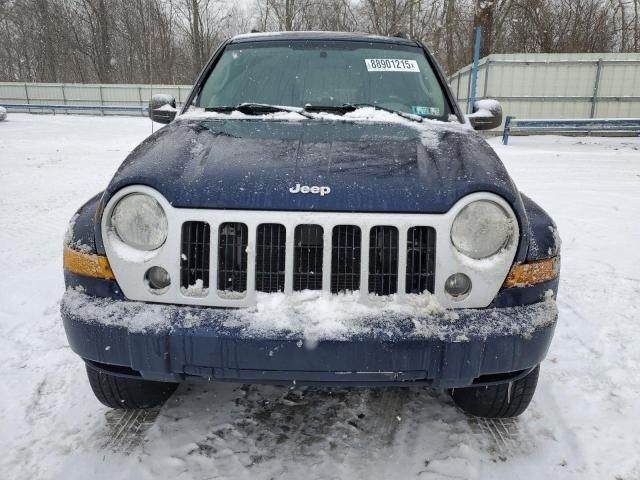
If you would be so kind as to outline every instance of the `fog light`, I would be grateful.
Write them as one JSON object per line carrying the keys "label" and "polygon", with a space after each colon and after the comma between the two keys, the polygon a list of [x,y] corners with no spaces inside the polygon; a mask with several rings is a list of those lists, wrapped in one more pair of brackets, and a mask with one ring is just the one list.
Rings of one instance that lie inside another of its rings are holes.
{"label": "fog light", "polygon": [[466,275],[462,273],[455,273],[447,278],[445,285],[445,290],[451,297],[457,298],[467,294],[471,289],[471,282],[470,278]]}
{"label": "fog light", "polygon": [[150,290],[154,293],[163,293],[169,286],[171,282],[170,276],[166,270],[162,267],[154,266],[147,270],[145,277],[146,282]]}

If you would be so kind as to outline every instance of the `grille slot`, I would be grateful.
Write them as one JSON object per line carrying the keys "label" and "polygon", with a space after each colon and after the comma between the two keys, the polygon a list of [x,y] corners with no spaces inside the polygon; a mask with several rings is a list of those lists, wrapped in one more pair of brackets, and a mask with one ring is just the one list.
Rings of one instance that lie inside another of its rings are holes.
{"label": "grille slot", "polygon": [[407,246],[406,293],[414,293],[419,294],[426,290],[433,294],[434,290],[435,264],[435,230],[431,227],[411,227],[407,233]]}
{"label": "grille slot", "polygon": [[182,224],[181,241],[180,286],[184,289],[189,289],[190,286],[196,286],[200,279],[202,282],[202,288],[206,290],[209,286],[210,244],[210,227],[208,223],[197,221],[189,221]]}
{"label": "grille slot", "polygon": [[369,259],[369,277],[368,282],[369,292],[379,295],[388,295],[397,293],[398,271],[398,228],[391,226],[376,226],[371,229],[370,234]]}
{"label": "grille slot", "polygon": [[246,225],[242,223],[222,223],[219,229],[218,260],[218,290],[229,292],[246,292],[247,282],[247,256],[248,230]]}
{"label": "grille slot", "polygon": [[333,228],[332,236],[331,279],[331,292],[336,293],[343,291],[356,291],[360,289],[361,242],[361,231],[358,226],[350,225],[338,225]]}
{"label": "grille slot", "polygon": [[279,224],[260,224],[257,229],[256,250],[256,290],[269,293],[284,291],[285,279],[286,235],[286,230],[284,226]]}
{"label": "grille slot", "polygon": [[318,225],[299,225],[295,227],[294,240],[294,271],[293,286],[294,290],[298,291],[307,289],[312,290],[318,290],[322,289],[323,260],[323,249],[324,235],[323,228]]}

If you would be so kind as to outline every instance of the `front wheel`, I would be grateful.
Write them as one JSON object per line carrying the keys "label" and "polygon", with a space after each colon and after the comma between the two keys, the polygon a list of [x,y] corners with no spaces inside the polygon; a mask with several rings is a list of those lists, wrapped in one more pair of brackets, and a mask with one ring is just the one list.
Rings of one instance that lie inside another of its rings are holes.
{"label": "front wheel", "polygon": [[515,417],[523,413],[531,402],[536,388],[539,375],[539,365],[524,377],[512,382],[486,386],[458,388],[451,391],[450,393],[456,405],[466,413],[474,416],[490,418],[502,418]]}
{"label": "front wheel", "polygon": [[87,365],[86,369],[90,385],[97,399],[106,406],[111,408],[129,410],[150,408],[164,404],[177,388],[178,384],[123,377],[109,374],[95,369]]}

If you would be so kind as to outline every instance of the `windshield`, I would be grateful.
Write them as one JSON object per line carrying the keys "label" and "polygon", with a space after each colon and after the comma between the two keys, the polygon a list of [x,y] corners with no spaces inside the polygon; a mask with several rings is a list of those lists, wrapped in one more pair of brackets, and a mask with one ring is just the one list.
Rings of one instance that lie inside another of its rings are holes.
{"label": "windshield", "polygon": [[451,112],[444,93],[432,68],[422,49],[416,46],[376,42],[307,40],[303,41],[266,41],[228,45],[204,84],[195,102],[195,106],[207,108],[236,106],[245,103],[251,103],[298,107],[338,107],[344,105],[373,105],[419,116],[446,120]]}

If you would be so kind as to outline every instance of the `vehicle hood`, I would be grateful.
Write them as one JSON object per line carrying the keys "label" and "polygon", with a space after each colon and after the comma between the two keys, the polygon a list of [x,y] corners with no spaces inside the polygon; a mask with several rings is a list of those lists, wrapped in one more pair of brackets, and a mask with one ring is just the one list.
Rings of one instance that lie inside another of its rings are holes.
{"label": "vehicle hood", "polygon": [[[346,211],[353,212],[444,213],[461,197],[477,191],[494,192],[509,202],[517,213],[524,212],[520,196],[499,158],[479,134],[463,125],[451,125],[441,122],[375,122],[332,120],[274,121],[258,117],[246,119],[219,118],[189,119],[179,118],[150,136],[129,155],[115,175],[105,193],[104,202],[119,189],[128,185],[140,184],[155,188],[175,207],[182,208]],[[289,193],[296,184],[304,186],[329,186],[330,195]]]}

